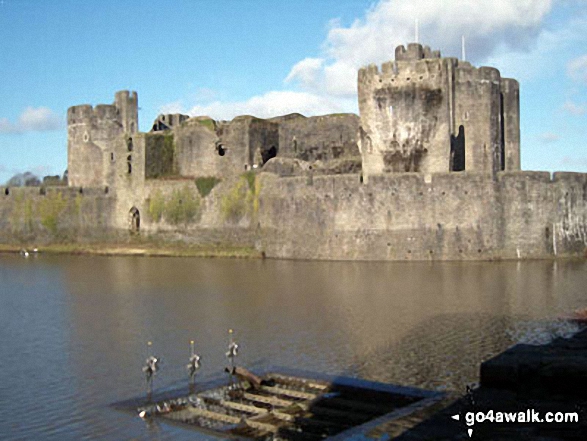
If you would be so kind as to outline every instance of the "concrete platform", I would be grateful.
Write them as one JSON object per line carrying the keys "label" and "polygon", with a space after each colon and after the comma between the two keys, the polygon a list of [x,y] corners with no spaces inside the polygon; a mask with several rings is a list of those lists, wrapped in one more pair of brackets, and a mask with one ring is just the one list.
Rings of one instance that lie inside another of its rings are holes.
{"label": "concrete platform", "polygon": [[[544,346],[517,345],[481,365],[480,375],[481,379],[480,387],[460,397],[448,396],[434,405],[401,419],[386,422],[367,434],[369,438],[392,439],[403,441],[428,440],[461,440],[465,439],[488,440],[587,440],[587,328],[568,339],[558,338]],[[486,415],[493,410],[493,422],[487,420],[468,425],[466,419],[481,412]],[[544,421],[548,412],[573,419],[573,421],[551,423]],[[507,422],[507,413],[511,419],[515,413],[516,422]],[[501,413],[503,421],[497,422],[497,412]],[[541,418],[544,422],[537,422],[535,418]]]}

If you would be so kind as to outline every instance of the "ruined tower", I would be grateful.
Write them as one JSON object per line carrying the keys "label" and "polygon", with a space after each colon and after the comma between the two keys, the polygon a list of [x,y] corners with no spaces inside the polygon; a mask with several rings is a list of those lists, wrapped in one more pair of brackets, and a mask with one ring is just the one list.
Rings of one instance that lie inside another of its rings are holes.
{"label": "ruined tower", "polygon": [[137,93],[125,90],[116,92],[114,104],[119,112],[124,133],[133,134],[138,131],[138,100]]}
{"label": "ruined tower", "polygon": [[361,69],[358,75],[358,89],[361,130],[360,144],[363,163],[363,174],[369,175],[393,172],[416,172],[429,173],[459,171],[496,172],[502,170],[520,170],[519,87],[517,80],[501,78],[498,69],[487,67],[475,68],[469,63],[453,58],[441,58],[440,53],[416,43],[395,48],[395,60],[383,64],[380,70],[375,64]]}
{"label": "ruined tower", "polygon": [[68,173],[69,185],[82,187],[95,186],[103,186],[111,184],[114,179],[115,165],[120,159],[115,151],[115,141],[125,134],[130,135],[138,131],[138,100],[136,92],[122,91],[116,93],[114,103],[109,105],[101,104],[95,106],[87,105],[82,105],[70,107],[67,114],[68,134]]}

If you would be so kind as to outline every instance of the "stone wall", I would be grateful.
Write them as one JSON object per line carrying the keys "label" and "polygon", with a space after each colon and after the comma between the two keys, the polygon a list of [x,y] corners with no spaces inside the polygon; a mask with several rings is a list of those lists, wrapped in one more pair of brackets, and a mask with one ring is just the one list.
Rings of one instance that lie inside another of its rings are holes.
{"label": "stone wall", "polygon": [[357,143],[360,119],[356,114],[338,114],[310,117],[305,117],[299,114],[293,114],[275,118],[269,120],[279,124],[279,156],[298,159],[309,162],[318,161],[327,161],[342,158],[356,157],[360,156]]}
{"label": "stone wall", "polygon": [[[192,243],[213,243],[240,246],[255,246],[269,257],[282,258],[344,260],[468,260],[543,258],[566,256],[584,256],[587,244],[587,174],[567,173],[523,172],[501,172],[496,175],[466,172],[424,175],[413,173],[372,176],[368,183],[362,182],[359,174],[281,178],[274,174],[248,172],[201,186],[196,179],[146,180],[143,186],[134,186],[131,177],[122,173],[118,178],[123,182],[114,191],[107,188],[0,188],[0,240],[4,243],[100,240],[128,235],[130,214],[135,210],[141,215],[140,232],[145,235],[165,235],[166,240],[180,240]],[[134,137],[140,153],[143,136],[138,135]]]}
{"label": "stone wall", "polygon": [[363,158],[363,168],[367,175],[389,172],[449,172],[451,123],[449,109],[451,98],[448,93],[452,65],[450,59],[426,59],[417,61],[403,61],[384,63],[380,72],[375,64],[360,70],[358,80],[359,106],[363,135],[361,139],[361,146]]}
{"label": "stone wall", "polygon": [[[179,176],[180,172],[178,153],[176,155],[176,147],[175,138],[173,132],[167,131],[162,132],[144,134],[145,140],[145,178],[151,179],[156,178],[174,176]],[[181,171],[186,172],[182,168]]]}
{"label": "stone wall", "polygon": [[[167,180],[146,180],[141,202],[134,203],[141,213],[141,231],[147,234],[165,234],[169,237],[191,243],[211,243],[236,246],[255,246],[256,230],[254,221],[256,217],[254,200],[256,196],[255,190],[250,188],[248,175],[234,176],[217,181],[211,186],[206,186],[209,192],[204,191],[204,186],[198,186],[200,180],[206,178]],[[249,176],[254,180],[255,174]]]}
{"label": "stone wall", "polygon": [[463,173],[423,175],[412,173],[372,177],[368,183],[361,183],[358,175],[282,178],[268,174],[262,175],[259,203],[259,224],[261,245],[267,256],[283,258],[359,260],[422,260],[543,258],[553,256],[583,255],[587,242],[586,228],[587,222],[587,174],[556,173],[552,180],[547,172],[500,172],[494,180],[490,174]]}
{"label": "stone wall", "polygon": [[38,187],[14,188],[0,187],[0,242],[5,243],[21,243],[26,242],[38,244],[53,242],[71,241],[82,242],[92,240],[105,240],[113,237],[116,233],[112,223],[114,207],[114,198],[107,187],[97,188],[67,187]]}
{"label": "stone wall", "polygon": [[176,127],[173,131],[175,137],[177,149],[177,157],[178,171],[181,176],[218,175],[222,174],[222,157],[219,156],[217,146],[219,139],[216,132],[216,122],[208,118],[193,118]]}

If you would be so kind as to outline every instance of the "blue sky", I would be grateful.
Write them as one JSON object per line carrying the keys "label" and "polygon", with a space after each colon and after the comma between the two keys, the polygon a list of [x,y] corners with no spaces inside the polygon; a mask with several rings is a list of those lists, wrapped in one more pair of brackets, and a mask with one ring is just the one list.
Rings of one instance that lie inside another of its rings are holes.
{"label": "blue sky", "polygon": [[111,103],[117,90],[130,89],[139,92],[140,130],[147,131],[158,112],[179,111],[193,115],[204,114],[223,120],[245,113],[263,117],[298,111],[307,115],[356,110],[356,69],[369,63],[379,63],[392,59],[395,46],[414,41],[414,22],[418,18],[420,41],[442,51],[443,55],[459,56],[461,35],[467,36],[467,59],[478,65],[498,66],[503,76],[518,78],[521,84],[522,132],[522,167],[529,170],[566,170],[587,172],[587,0],[297,0],[203,0],[163,2],[144,0],[111,1],[27,0],[0,0],[0,184],[16,173],[30,170],[39,175],[61,174],[67,166],[65,114],[69,105]]}

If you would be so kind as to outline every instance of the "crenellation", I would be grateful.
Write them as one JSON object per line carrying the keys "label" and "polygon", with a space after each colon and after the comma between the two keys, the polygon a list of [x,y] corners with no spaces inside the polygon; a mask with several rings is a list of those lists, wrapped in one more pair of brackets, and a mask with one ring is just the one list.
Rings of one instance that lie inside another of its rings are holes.
{"label": "crenellation", "polygon": [[500,80],[500,73],[498,69],[491,67],[483,66],[478,68],[477,73],[478,71],[478,78],[482,80],[492,81],[495,82],[499,82]]}
{"label": "crenellation", "polygon": [[93,107],[90,105],[79,105],[68,108],[67,115],[67,121],[68,125],[85,123],[92,120],[93,114]]}
{"label": "crenellation", "polygon": [[422,45],[418,43],[409,43],[407,49],[406,53],[403,55],[407,58],[404,59],[415,60],[419,60],[423,58],[424,58],[424,50]]}
{"label": "crenellation", "polygon": [[102,121],[109,120],[114,120],[119,121],[119,110],[115,105],[99,104],[94,107],[94,113],[93,117],[96,119],[95,123],[99,125]]}
{"label": "crenellation", "polygon": [[390,61],[390,62],[383,63],[381,66],[381,71],[382,75],[393,75],[397,74],[397,67],[396,63]]}

